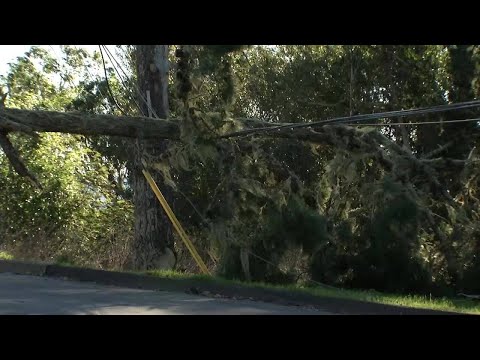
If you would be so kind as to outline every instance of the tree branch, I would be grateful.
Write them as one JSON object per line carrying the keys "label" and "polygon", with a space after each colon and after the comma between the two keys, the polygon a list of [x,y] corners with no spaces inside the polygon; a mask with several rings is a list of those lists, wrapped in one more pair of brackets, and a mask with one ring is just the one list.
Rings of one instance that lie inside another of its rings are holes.
{"label": "tree branch", "polygon": [[6,132],[2,131],[0,133],[0,145],[5,153],[5,154],[15,170],[20,176],[25,177],[30,180],[30,181],[36,188],[42,189],[41,185],[34,175],[27,169],[23,161],[15,148],[8,138]]}

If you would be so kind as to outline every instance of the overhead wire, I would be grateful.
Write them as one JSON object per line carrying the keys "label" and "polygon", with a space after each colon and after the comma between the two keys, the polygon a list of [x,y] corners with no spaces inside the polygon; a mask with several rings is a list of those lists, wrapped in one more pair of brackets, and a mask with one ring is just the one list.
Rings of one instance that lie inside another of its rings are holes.
{"label": "overhead wire", "polygon": [[[155,111],[149,103],[146,98],[141,92],[138,86],[134,84],[134,89],[135,89],[138,95],[143,102],[152,113],[154,118],[159,118]],[[103,45],[106,50],[107,53],[108,51],[124,75],[128,78],[128,76],[121,65],[120,64],[111,53],[105,45]],[[136,104],[140,112],[143,113],[143,111],[137,101]],[[112,63],[113,68],[116,69],[115,65]],[[128,92],[128,87],[124,84],[127,90]]]}
{"label": "overhead wire", "polygon": [[127,116],[126,112],[123,109],[118,103],[111,89],[109,79],[108,81],[108,76],[107,72],[106,65],[102,49],[101,45],[99,45],[99,48],[102,60],[104,73],[108,91],[115,105],[120,111],[124,116]]}
{"label": "overhead wire", "polygon": [[[110,51],[106,46],[107,45],[100,45],[104,47],[103,48],[110,61],[113,68],[122,84],[124,88],[130,96],[131,99],[134,103],[139,111],[141,112],[142,110],[140,105],[135,98],[135,96],[131,93],[130,89],[118,70],[117,67],[119,68],[128,80],[128,76]],[[114,63],[114,61],[117,65],[116,67]]]}
{"label": "overhead wire", "polygon": [[470,119],[466,119],[444,120],[436,121],[414,122],[407,122],[399,123],[401,122],[393,123],[378,123],[358,124],[349,124],[349,126],[397,126],[420,125],[432,125],[436,124],[439,125],[452,123],[475,122],[480,122],[480,118],[468,118]]}
{"label": "overhead wire", "polygon": [[222,135],[218,138],[226,138],[250,135],[251,134],[257,134],[261,132],[268,132],[280,130],[286,128],[292,129],[305,128],[310,128],[327,125],[340,124],[357,125],[352,123],[354,122],[381,119],[395,117],[403,117],[415,115],[422,115],[434,113],[458,110],[471,108],[480,107],[480,100],[466,102],[440,105],[413,109],[392,111],[377,113],[348,116],[338,117],[314,122],[300,123],[302,124],[294,123],[284,124],[276,126],[273,124],[270,126],[243,130]]}

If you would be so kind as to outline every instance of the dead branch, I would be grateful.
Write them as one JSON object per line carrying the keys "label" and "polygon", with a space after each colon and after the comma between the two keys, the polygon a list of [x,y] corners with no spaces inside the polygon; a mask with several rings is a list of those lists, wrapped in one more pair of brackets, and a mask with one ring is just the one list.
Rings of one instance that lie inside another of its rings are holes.
{"label": "dead branch", "polygon": [[36,188],[42,189],[41,185],[34,175],[28,170],[20,156],[15,148],[8,138],[7,133],[2,131],[0,134],[0,144],[5,154],[15,170],[20,176],[25,177],[30,180],[30,181]]}

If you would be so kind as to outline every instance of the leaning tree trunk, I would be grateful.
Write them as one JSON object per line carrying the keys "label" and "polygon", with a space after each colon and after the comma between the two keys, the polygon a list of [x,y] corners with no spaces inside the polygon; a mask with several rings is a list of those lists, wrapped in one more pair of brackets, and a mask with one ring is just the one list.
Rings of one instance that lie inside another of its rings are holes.
{"label": "leaning tree trunk", "polygon": [[[135,231],[131,254],[132,268],[140,270],[169,267],[173,266],[172,261],[173,239],[171,225],[164,211],[142,173],[144,167],[143,162],[150,163],[159,157],[167,149],[167,140],[138,138],[135,145],[133,180],[135,213]],[[168,117],[168,45],[139,45],[136,50],[137,62],[137,73],[140,102],[143,114],[164,119]],[[163,184],[163,180],[158,173],[151,173],[167,200],[171,203],[172,197],[171,191]]]}

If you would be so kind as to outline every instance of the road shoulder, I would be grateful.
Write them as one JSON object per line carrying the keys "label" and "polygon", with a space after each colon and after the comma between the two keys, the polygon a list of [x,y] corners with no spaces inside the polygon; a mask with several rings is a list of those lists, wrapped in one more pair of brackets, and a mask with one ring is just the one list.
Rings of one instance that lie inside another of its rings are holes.
{"label": "road shoulder", "polygon": [[389,305],[346,299],[314,296],[310,294],[277,289],[268,289],[244,285],[221,284],[216,282],[193,279],[173,279],[129,273],[91,269],[50,264],[39,264],[10,260],[0,260],[0,272],[17,274],[42,276],[89,282],[105,285],[139,289],[188,293],[207,297],[228,298],[239,300],[251,300],[290,306],[297,306],[313,308],[337,314],[366,315],[460,315],[456,313]]}

